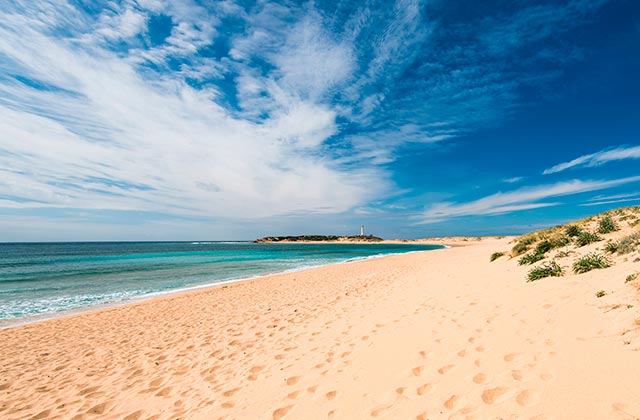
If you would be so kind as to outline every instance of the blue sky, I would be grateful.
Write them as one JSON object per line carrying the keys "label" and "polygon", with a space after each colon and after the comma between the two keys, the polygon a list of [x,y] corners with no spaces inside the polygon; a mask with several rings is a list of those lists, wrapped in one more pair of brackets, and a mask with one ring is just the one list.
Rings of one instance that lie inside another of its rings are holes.
{"label": "blue sky", "polygon": [[0,241],[252,239],[264,235],[316,233],[353,234],[365,223],[368,231],[386,238],[520,233],[640,201],[640,3],[632,0],[498,1],[273,2],[251,1],[0,1]]}

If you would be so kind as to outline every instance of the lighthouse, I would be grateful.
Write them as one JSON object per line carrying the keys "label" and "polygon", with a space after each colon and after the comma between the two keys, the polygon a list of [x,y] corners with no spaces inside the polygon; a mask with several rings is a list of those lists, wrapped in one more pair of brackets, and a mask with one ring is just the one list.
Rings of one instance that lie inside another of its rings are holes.
{"label": "lighthouse", "polygon": [[361,225],[360,237],[361,236],[365,237],[363,236],[365,236],[364,225]]}

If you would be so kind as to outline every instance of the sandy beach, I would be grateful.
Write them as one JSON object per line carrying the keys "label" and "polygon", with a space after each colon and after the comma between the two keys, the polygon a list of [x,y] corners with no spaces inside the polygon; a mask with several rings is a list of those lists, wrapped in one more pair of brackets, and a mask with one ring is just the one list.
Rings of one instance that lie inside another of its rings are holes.
{"label": "sandy beach", "polygon": [[[465,246],[329,266],[238,283],[0,330],[0,417],[4,419],[366,419],[633,419],[640,418],[640,309],[637,280],[625,282],[626,276],[639,270],[634,254],[616,258],[613,268],[526,283],[529,266],[518,266],[517,259],[504,256],[490,263],[492,252],[510,250],[512,238],[465,241]],[[584,247],[580,253],[603,247],[601,243]],[[602,298],[595,295],[600,289],[607,292]]]}

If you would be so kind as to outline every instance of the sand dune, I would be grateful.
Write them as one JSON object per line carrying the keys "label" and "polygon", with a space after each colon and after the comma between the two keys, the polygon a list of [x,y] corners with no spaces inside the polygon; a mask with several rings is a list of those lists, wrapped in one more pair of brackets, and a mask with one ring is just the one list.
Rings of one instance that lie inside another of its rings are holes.
{"label": "sand dune", "polygon": [[[617,257],[615,266],[608,269],[526,283],[528,268],[505,256],[489,263],[491,252],[511,249],[511,238],[491,239],[465,246],[326,267],[282,275],[37,323],[0,331],[0,417],[8,419],[178,419],[635,419],[640,417],[640,310],[636,281],[624,282],[627,275],[640,269],[631,256]],[[600,243],[584,248],[580,253],[604,245]],[[605,297],[595,297],[598,290],[606,290]]]}

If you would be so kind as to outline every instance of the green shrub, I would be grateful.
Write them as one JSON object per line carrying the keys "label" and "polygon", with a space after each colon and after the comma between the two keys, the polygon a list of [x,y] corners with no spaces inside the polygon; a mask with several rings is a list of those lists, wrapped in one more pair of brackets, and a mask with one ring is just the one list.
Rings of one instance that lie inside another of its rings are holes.
{"label": "green shrub", "polygon": [[616,224],[610,216],[604,216],[599,222],[598,229],[598,233],[603,234],[605,234],[618,230],[618,228]]}
{"label": "green shrub", "polygon": [[512,249],[512,253],[516,256],[521,254],[529,250],[529,245],[531,245],[536,240],[532,237],[527,237],[529,238],[524,238],[519,241]]}
{"label": "green shrub", "polygon": [[492,262],[497,259],[504,255],[504,252],[495,252],[491,255],[490,260]]}
{"label": "green shrub", "polygon": [[599,269],[606,268],[611,266],[611,261],[605,257],[599,254],[595,253],[591,253],[582,257],[574,262],[573,266],[573,270],[576,274],[580,274],[585,273],[594,269]]}
{"label": "green shrub", "polygon": [[551,244],[552,248],[560,248],[565,246],[569,244],[570,243],[570,239],[568,237],[562,236],[551,241]]}
{"label": "green shrub", "polygon": [[612,254],[617,252],[619,246],[619,242],[615,241],[608,241],[604,248],[605,251]]}
{"label": "green shrub", "polygon": [[544,254],[541,254],[534,251],[523,256],[518,260],[519,265],[529,265],[541,260],[545,258]]}
{"label": "green shrub", "polygon": [[536,247],[535,249],[535,253],[544,255],[547,252],[551,249],[552,249],[552,243],[547,240],[542,240],[544,241],[539,242]]}
{"label": "green shrub", "polygon": [[579,226],[573,225],[568,225],[565,230],[565,234],[569,237],[575,237],[579,236],[582,232],[582,231]]}
{"label": "green shrub", "polygon": [[597,292],[596,295],[597,298],[600,298],[606,295],[606,291],[602,290],[601,290]]}
{"label": "green shrub", "polygon": [[640,233],[637,232],[622,238],[618,243],[617,250],[618,254],[626,254],[634,251],[640,243]]}
{"label": "green shrub", "polygon": [[553,257],[556,258],[564,258],[570,255],[570,252],[566,251],[560,251]]}
{"label": "green shrub", "polygon": [[551,261],[540,266],[536,267],[529,271],[528,276],[528,282],[536,281],[537,280],[548,277],[558,277],[562,276],[564,272],[563,268],[554,261]]}
{"label": "green shrub", "polygon": [[595,233],[594,233],[583,231],[578,236],[576,240],[576,244],[580,247],[596,242],[602,240],[602,238]]}
{"label": "green shrub", "polygon": [[633,273],[633,274],[628,275],[625,280],[625,283],[630,282],[634,280],[638,277],[638,275],[637,273]]}

